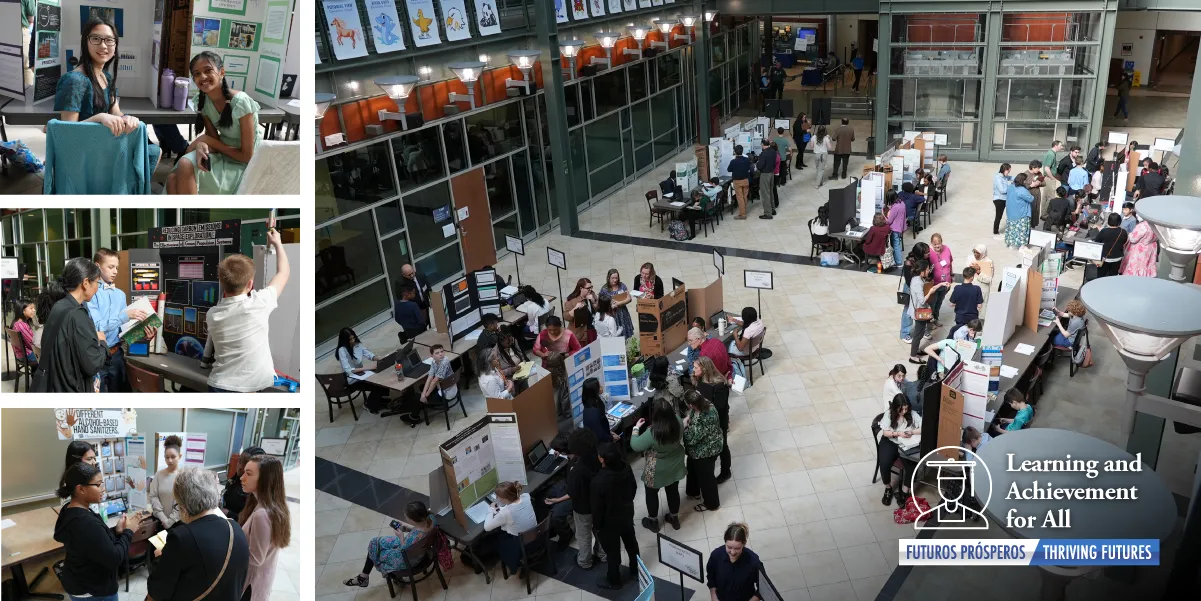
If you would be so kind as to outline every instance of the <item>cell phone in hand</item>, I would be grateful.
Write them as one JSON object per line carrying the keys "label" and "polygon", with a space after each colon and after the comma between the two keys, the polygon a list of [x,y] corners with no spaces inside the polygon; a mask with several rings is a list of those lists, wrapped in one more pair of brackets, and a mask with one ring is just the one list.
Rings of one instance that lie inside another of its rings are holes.
{"label": "cell phone in hand", "polygon": [[209,156],[204,156],[200,161],[200,167],[205,171],[211,171],[211,162]]}
{"label": "cell phone in hand", "polygon": [[390,527],[394,530],[398,530],[407,531],[409,530],[408,526],[401,523],[397,520],[392,520],[390,523]]}

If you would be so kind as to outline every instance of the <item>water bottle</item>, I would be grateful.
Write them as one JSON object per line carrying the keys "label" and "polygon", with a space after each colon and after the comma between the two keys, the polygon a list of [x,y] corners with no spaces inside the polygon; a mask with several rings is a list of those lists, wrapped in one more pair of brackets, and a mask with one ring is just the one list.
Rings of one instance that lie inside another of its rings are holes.
{"label": "water bottle", "polygon": [[403,381],[404,377],[401,360],[398,358],[395,364],[395,370],[396,376],[398,381]]}
{"label": "water bottle", "polygon": [[164,68],[160,75],[159,99],[158,104],[160,108],[170,108],[173,106],[175,74],[171,68]]}
{"label": "water bottle", "polygon": [[186,78],[179,77],[174,80],[174,93],[173,106],[174,110],[181,111],[186,110],[189,92],[190,80]]}

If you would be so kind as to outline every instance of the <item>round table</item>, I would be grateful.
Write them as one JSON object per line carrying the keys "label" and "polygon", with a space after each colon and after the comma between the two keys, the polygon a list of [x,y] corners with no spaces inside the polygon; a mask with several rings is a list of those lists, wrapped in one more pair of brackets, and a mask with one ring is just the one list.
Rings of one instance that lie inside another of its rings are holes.
{"label": "round table", "polygon": [[[1031,428],[1003,434],[984,445],[977,456],[991,469],[992,496],[984,512],[990,524],[1019,539],[1114,539],[1131,538],[1164,540],[1173,532],[1177,518],[1177,510],[1173,496],[1160,476],[1144,464],[1141,472],[1106,472],[1102,469],[1106,460],[1131,460],[1134,456],[1108,442],[1073,431],[1044,428]],[[1048,481],[1056,488],[1100,488],[1137,487],[1139,499],[1133,501],[1077,500],[1013,500],[1005,498],[1013,482],[1024,491],[1036,480],[1044,490]],[[1098,477],[1090,478],[1083,472],[1043,472],[1007,471],[1011,452],[1014,467],[1020,467],[1023,461],[1064,459],[1070,454],[1072,459],[1097,460]],[[1096,569],[1092,567],[1072,568],[1041,566],[1043,571],[1042,599],[1063,599],[1071,579]],[[1064,529],[1007,527],[1006,516],[1011,509],[1017,509],[1015,515],[1036,516],[1035,526],[1041,525],[1047,513],[1063,508],[1070,509],[1071,527]]]}

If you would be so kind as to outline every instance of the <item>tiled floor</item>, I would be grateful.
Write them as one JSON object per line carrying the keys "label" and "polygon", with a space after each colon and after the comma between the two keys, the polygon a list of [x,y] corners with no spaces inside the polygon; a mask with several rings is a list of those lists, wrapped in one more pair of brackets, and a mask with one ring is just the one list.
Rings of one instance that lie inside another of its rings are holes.
{"label": "tiled floor", "polygon": [[[749,258],[726,257],[725,308],[734,310],[757,303],[755,292],[741,287],[742,269],[769,269],[775,273],[775,290],[762,292],[762,307],[774,356],[746,394],[731,399],[731,437],[734,479],[721,486],[720,511],[697,515],[685,501],[681,529],[668,533],[706,553],[720,544],[720,533],[731,520],[746,520],[751,527],[750,546],[766,561],[768,572],[787,601],[830,599],[874,599],[897,564],[897,539],[914,535],[913,527],[894,524],[890,509],[880,504],[882,485],[870,483],[875,456],[869,422],[879,411],[882,382],[891,366],[906,359],[908,347],[898,341],[899,311],[895,303],[896,277]],[[361,413],[357,424],[343,407],[328,424],[326,402],[317,400],[317,455],[426,494],[428,472],[440,463],[435,448],[450,436],[441,421],[412,430],[398,421]],[[531,242],[520,259],[522,281],[557,295],[556,271],[543,260],[547,244],[567,253],[569,270],[560,276],[566,288],[579,277],[601,278],[610,267],[617,267],[628,284],[644,261],[653,261],[664,280],[676,277],[693,286],[707,285],[716,277],[709,253],[564,237],[556,233]],[[1124,366],[1098,331],[1093,337],[1097,366],[1070,379],[1064,368],[1050,375],[1036,426],[1068,428],[1118,443],[1117,412],[1124,400]],[[317,492],[317,595],[322,601],[376,599],[388,594],[377,576],[367,590],[349,590],[340,583],[359,572],[369,538],[386,532],[390,518]],[[921,237],[940,231],[961,268],[975,243],[986,243],[997,266],[1017,264],[1016,254],[991,237],[992,205],[987,195],[997,165],[955,162],[949,202],[935,213],[933,225]],[[798,255],[808,255],[807,221],[826,198],[830,183],[818,191],[809,169],[782,189],[781,207],[775,221],[726,221],[702,243]],[[663,240],[657,224],[649,227],[643,194],[666,175],[666,165],[580,215],[581,230]],[[505,601],[527,597],[518,584],[497,579],[492,586],[460,567],[451,574],[449,594],[433,583],[421,588],[422,600]],[[1201,444],[1167,429],[1159,471],[1175,491],[1187,491]],[[533,595],[540,601],[577,601],[590,594],[541,576]],[[637,528],[644,559],[656,575],[675,581],[676,573],[658,563],[651,532]],[[390,323],[361,336],[368,348],[380,353],[394,348],[396,327]],[[483,400],[474,388],[465,397],[470,418],[453,421],[454,432],[484,414]],[[1064,285],[1080,286],[1080,271],[1066,272]],[[328,355],[319,361],[319,372],[338,369]],[[503,258],[498,268],[508,274],[513,258]],[[636,521],[646,514],[640,491]],[[686,585],[706,595],[700,584],[686,580]]]}
{"label": "tiled floor", "polygon": [[[294,601],[298,596],[302,586],[301,551],[302,544],[295,532],[295,521],[303,511],[310,511],[307,503],[303,505],[289,500],[288,506],[293,518],[294,531],[291,545],[280,551],[277,561],[277,569],[271,595],[270,601]],[[148,573],[146,569],[138,569],[129,578],[129,592],[125,591],[125,577],[118,577],[119,586],[118,592],[120,601],[140,601],[147,598],[146,583]],[[285,472],[285,492],[290,499],[311,498],[308,494],[301,495],[300,474],[298,469]],[[34,589],[38,593],[54,593],[63,594],[62,586],[52,573],[48,573]],[[31,579],[44,567],[60,560],[62,556],[53,556],[42,562],[33,562],[25,566],[27,577]]]}

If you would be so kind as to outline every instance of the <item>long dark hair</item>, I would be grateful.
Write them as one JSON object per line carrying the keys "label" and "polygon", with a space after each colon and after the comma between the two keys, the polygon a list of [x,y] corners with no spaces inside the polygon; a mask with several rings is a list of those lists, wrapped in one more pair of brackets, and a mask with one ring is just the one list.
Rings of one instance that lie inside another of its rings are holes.
{"label": "long dark hair", "polygon": [[582,403],[585,408],[599,408],[603,409],[604,405],[601,394],[601,386],[599,380],[593,376],[584,380],[581,391]]}
{"label": "long dark hair", "polygon": [[90,444],[84,441],[75,440],[68,445],[65,459],[64,470],[69,469],[72,465],[83,462],[83,457],[90,451],[96,451]]}
{"label": "long dark hair", "polygon": [[921,259],[928,259],[930,251],[929,245],[924,242],[917,242],[911,249],[907,257],[914,262]]}
{"label": "long dark hair", "polygon": [[[223,96],[227,102],[216,125],[220,127],[228,127],[233,124],[231,94],[227,79],[223,75],[221,85]],[[224,67],[221,56],[211,51],[203,51],[194,56],[189,63],[189,73],[193,72],[198,61],[203,60],[210,62],[215,69],[220,70]],[[197,127],[203,131],[205,124],[202,110],[207,100],[207,93],[200,92],[197,103]]]}
{"label": "long dark hair", "polygon": [[347,359],[351,361],[355,360],[354,347],[350,342],[350,340],[353,336],[357,344],[359,342],[358,337],[352,328],[344,327],[339,332],[337,349],[346,349]]}
{"label": "long dark hair", "polygon": [[758,321],[758,314],[754,307],[747,306],[742,310],[741,315],[743,326],[739,330],[738,337],[742,339],[746,328],[756,321]]}
{"label": "long dark hair", "polygon": [[262,454],[254,456],[248,461],[258,463],[259,474],[255,493],[248,496],[243,509],[238,518],[239,524],[245,526],[251,515],[260,507],[266,510],[271,528],[270,536],[272,547],[281,548],[289,547],[291,531],[290,513],[287,503],[284,486],[284,471],[282,462],[274,456]]}
{"label": "long dark hair", "polygon": [[[81,34],[80,54],[79,65],[82,72],[92,85],[93,107],[96,113],[111,113],[113,106],[118,100],[116,95],[119,66],[119,37],[117,27],[111,22],[105,18],[93,15],[84,27]],[[107,88],[112,90],[111,102],[106,104],[105,99],[105,94],[95,74],[95,66],[90,55],[88,39],[94,29],[101,25],[109,27],[116,41],[113,50],[113,57],[102,66],[102,70],[110,74]]]}
{"label": "long dark hair", "polygon": [[86,486],[90,484],[92,479],[100,472],[98,468],[89,464],[80,462],[73,465],[64,472],[60,486],[56,493],[59,498],[65,499],[73,497],[75,491],[78,486]]}
{"label": "long dark hair", "polygon": [[63,298],[71,291],[76,289],[87,280],[98,280],[101,276],[99,267],[89,259],[81,257],[76,257],[67,261],[60,276],[56,279],[49,280],[47,284],[47,292],[52,300],[52,304]]}
{"label": "long dark hair", "polygon": [[681,426],[674,407],[666,399],[659,399],[653,400],[650,427],[653,437],[659,444],[666,445],[679,443],[681,439]]}
{"label": "long dark hair", "polygon": [[907,427],[913,427],[912,408],[909,399],[903,394],[896,394],[890,403],[889,411],[890,421],[890,428],[893,429],[899,427],[900,413],[903,407],[910,409],[905,414],[905,418]]}
{"label": "long dark hair", "polygon": [[526,285],[521,287],[519,291],[526,299],[533,302],[540,307],[545,307],[545,300],[535,289],[532,285]]}
{"label": "long dark hair", "polygon": [[28,324],[31,323],[31,319],[24,317],[24,311],[27,306],[32,305],[36,306],[33,300],[26,298],[15,300],[13,306],[15,313],[14,319],[10,327],[15,325],[17,321],[24,321]]}

